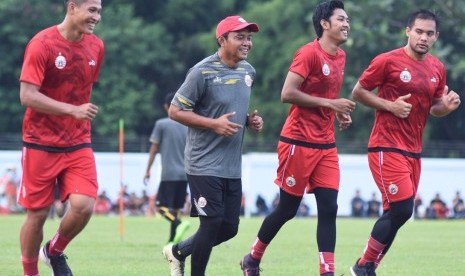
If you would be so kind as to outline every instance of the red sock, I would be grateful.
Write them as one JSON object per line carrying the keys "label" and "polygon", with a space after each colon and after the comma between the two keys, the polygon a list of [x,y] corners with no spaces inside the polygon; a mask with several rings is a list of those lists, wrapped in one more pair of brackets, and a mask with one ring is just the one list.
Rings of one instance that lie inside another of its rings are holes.
{"label": "red sock", "polygon": [[385,255],[386,254],[382,254],[382,252],[378,257],[376,261],[375,262],[375,268],[377,268],[379,264]]}
{"label": "red sock", "polygon": [[253,245],[252,246],[251,251],[250,255],[251,253],[252,258],[258,261],[260,261],[261,260],[268,245],[260,241],[257,237]]}
{"label": "red sock", "polygon": [[335,271],[334,260],[334,252],[319,252],[319,260],[320,260],[319,264],[320,274],[322,274]]}
{"label": "red sock", "polygon": [[380,243],[370,236],[363,254],[358,263],[358,264],[362,266],[366,264],[368,262],[375,262],[384,249],[386,245]]}
{"label": "red sock", "polygon": [[48,251],[50,255],[58,255],[62,253],[71,240],[58,232],[60,231],[57,231],[55,235],[50,242],[49,246]]}
{"label": "red sock", "polygon": [[38,256],[30,258],[29,258],[22,256],[21,255],[21,259],[23,268],[24,276],[37,276],[39,275],[38,266]]}

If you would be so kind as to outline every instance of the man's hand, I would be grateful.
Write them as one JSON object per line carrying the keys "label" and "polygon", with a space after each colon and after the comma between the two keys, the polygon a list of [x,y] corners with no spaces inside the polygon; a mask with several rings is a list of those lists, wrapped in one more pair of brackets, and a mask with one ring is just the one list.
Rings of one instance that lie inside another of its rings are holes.
{"label": "man's hand", "polygon": [[264,124],[262,117],[258,115],[258,111],[256,110],[255,110],[250,114],[248,115],[247,120],[247,126],[253,130],[260,133],[263,128],[263,124]]}
{"label": "man's hand", "polygon": [[389,111],[395,115],[397,117],[402,118],[406,118],[408,117],[410,113],[413,105],[405,101],[410,98],[412,94],[408,94],[403,96],[398,97],[390,106]]}
{"label": "man's hand", "polygon": [[223,115],[215,120],[215,122],[212,129],[213,129],[215,133],[222,136],[229,137],[237,133],[243,126],[230,121],[230,118],[235,115],[235,112],[231,112]]}
{"label": "man's hand", "polygon": [[72,114],[73,117],[80,120],[92,120],[94,119],[98,112],[98,106],[95,105],[91,103],[87,103],[76,107],[73,111]]}

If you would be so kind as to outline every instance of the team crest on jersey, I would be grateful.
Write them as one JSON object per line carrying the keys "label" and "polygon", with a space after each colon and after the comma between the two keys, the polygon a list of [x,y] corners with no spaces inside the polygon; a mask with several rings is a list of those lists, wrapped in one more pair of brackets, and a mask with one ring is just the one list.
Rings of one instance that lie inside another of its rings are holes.
{"label": "team crest on jersey", "polygon": [[291,176],[290,176],[286,178],[286,185],[290,187],[291,187],[295,186],[296,182],[296,180]]}
{"label": "team crest on jersey", "polygon": [[207,205],[207,201],[206,198],[202,197],[201,196],[198,200],[198,207],[203,208]]}
{"label": "team crest on jersey", "polygon": [[55,60],[55,64],[56,68],[60,69],[60,70],[64,68],[65,68],[66,64],[66,60],[64,56],[62,56],[61,51],[56,58]]}
{"label": "team crest on jersey", "polygon": [[330,74],[330,70],[329,66],[325,63],[322,68],[322,73],[326,76],[328,76]]}
{"label": "team crest on jersey", "polygon": [[395,184],[391,182],[391,184],[389,186],[389,193],[393,195],[397,194],[398,190],[398,186]]}
{"label": "team crest on jersey", "polygon": [[245,84],[249,87],[251,87],[253,82],[253,80],[251,76],[247,74],[246,74],[244,78]]}
{"label": "team crest on jersey", "polygon": [[409,71],[406,68],[401,72],[400,77],[401,81],[406,82],[404,83],[410,82],[412,77]]}

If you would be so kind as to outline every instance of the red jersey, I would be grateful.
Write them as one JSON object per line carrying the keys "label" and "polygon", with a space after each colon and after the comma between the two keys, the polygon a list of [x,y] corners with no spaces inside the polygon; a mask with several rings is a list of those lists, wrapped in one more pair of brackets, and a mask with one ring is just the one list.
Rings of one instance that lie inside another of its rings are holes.
{"label": "red jersey", "polygon": [[[20,81],[29,83],[39,86],[39,91],[45,95],[60,102],[64,102],[74,105],[80,105],[89,102],[93,83],[97,81],[104,54],[104,43],[95,35],[84,35],[79,42],[71,42],[62,37],[58,30],[57,26],[52,26],[38,33],[31,39],[26,47]],[[23,123],[23,141],[27,144],[32,144],[42,146],[65,148],[91,142],[90,133],[91,128],[89,120],[78,120],[70,116],[59,116],[42,113],[28,107],[25,112]]]}
{"label": "red jersey", "polygon": [[[302,92],[313,96],[331,99],[335,99],[339,97],[339,92],[342,84],[345,64],[345,53],[340,47],[335,55],[330,55],[322,49],[317,39],[301,47],[295,54],[291,65],[289,71],[297,74],[304,78],[304,80],[299,88]],[[321,107],[311,108],[299,106],[292,104],[289,111],[287,118],[281,132],[281,136],[295,140],[318,144],[329,144],[335,142],[334,124],[335,116],[335,112],[328,108]]]}
{"label": "red jersey", "polygon": [[419,61],[415,60],[408,56],[403,47],[389,52],[381,54],[374,58],[368,68],[364,71],[359,80],[362,87],[370,91],[378,87],[378,97],[391,101],[395,101],[399,97],[410,93],[411,97],[405,101],[412,104],[412,110],[407,119],[398,118],[391,112],[376,110],[375,119],[368,146],[369,150],[377,147],[396,149],[419,155],[422,149],[422,137],[426,122],[432,105],[433,99],[441,97],[446,83],[446,72],[444,66],[437,58],[427,53],[425,60]]}

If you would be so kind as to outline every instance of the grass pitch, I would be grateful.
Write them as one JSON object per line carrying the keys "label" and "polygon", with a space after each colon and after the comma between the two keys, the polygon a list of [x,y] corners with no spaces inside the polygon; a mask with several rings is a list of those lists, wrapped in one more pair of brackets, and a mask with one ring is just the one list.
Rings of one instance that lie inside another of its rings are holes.
{"label": "grass pitch", "polygon": [[[85,230],[67,247],[68,263],[76,276],[101,275],[169,275],[168,267],[160,251],[168,239],[168,224],[162,217],[124,217],[124,234],[120,235],[119,216],[94,216]],[[376,275],[419,275],[423,276],[434,275],[465,275],[465,220],[417,220],[408,222],[399,232],[394,244],[378,269]],[[318,275],[318,259],[316,241],[316,218],[298,218],[290,221],[284,226],[270,245],[261,263],[262,275],[268,276],[289,275]],[[260,226],[263,218],[242,218],[238,235],[233,239],[214,248],[207,269],[207,276],[242,275],[239,266],[239,260],[248,252]],[[374,219],[359,219],[337,218],[336,275],[350,275],[349,268],[361,254],[368,236],[374,223]],[[0,258],[0,275],[6,276],[22,275],[19,244],[19,231],[24,218],[23,214],[12,216],[0,216],[2,258]],[[45,226],[44,239],[49,239],[57,229],[59,220],[48,220]],[[198,221],[194,218],[184,218],[192,221],[188,236],[197,230]],[[51,270],[39,262],[40,275],[51,275]],[[186,263],[186,275],[190,275],[190,257]]]}

